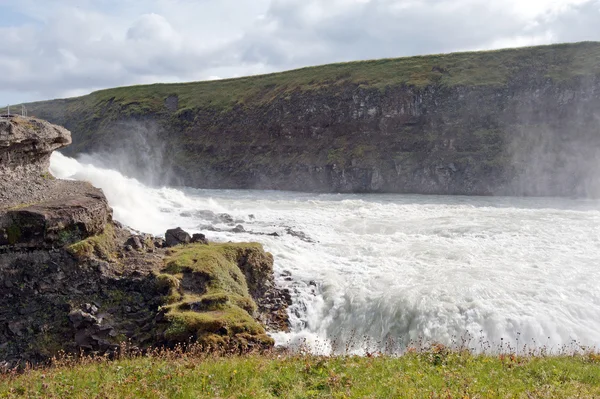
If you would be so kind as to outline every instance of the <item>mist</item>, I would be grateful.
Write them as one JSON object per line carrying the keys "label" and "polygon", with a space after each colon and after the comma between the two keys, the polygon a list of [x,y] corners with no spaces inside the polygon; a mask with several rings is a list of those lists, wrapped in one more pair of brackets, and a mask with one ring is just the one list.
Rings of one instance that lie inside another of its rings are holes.
{"label": "mist", "polygon": [[115,170],[128,177],[133,178],[147,186],[156,187],[168,185],[178,186],[179,178],[173,173],[169,156],[168,131],[155,121],[145,121],[129,120],[112,124],[108,129],[107,137],[93,152],[77,154],[77,159],[83,164],[91,164],[100,168]]}

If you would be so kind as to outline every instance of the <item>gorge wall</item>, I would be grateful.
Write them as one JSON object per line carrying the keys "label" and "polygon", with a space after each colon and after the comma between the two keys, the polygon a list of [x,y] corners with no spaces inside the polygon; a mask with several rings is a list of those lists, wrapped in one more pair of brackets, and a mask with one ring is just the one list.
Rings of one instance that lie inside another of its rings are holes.
{"label": "gorge wall", "polygon": [[122,171],[151,183],[168,183],[203,188],[245,188],[337,192],[380,192],[484,195],[600,196],[600,119],[600,43],[581,43],[484,52],[441,55],[328,65],[277,74],[211,82],[126,87],[100,91],[80,98],[28,104],[31,113],[65,125],[73,131],[74,143],[67,154],[100,153],[115,155]]}

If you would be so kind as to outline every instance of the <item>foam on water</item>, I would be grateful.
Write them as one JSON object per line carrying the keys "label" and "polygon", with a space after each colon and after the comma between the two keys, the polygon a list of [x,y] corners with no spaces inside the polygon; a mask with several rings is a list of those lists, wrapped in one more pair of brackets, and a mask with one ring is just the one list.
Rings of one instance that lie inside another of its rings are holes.
{"label": "foam on water", "polygon": [[[56,153],[52,157],[52,173],[59,177],[87,180],[103,189],[115,211],[115,218],[136,229],[157,234],[177,225],[196,233],[208,222],[193,212],[200,210],[226,212],[239,219],[248,231],[263,233],[278,232],[279,237],[245,233],[205,232],[212,240],[260,241],[274,254],[278,283],[291,289],[294,302],[290,310],[293,325],[292,332],[275,334],[276,341],[283,344],[302,340],[327,342],[336,337],[343,345],[354,337],[368,336],[373,343],[392,339],[401,343],[422,339],[450,344],[469,332],[479,338],[497,343],[548,345],[555,348],[576,340],[585,345],[600,345],[600,205],[597,201],[529,198],[495,198],[392,195],[328,195],[264,191],[211,190],[149,188],[116,172],[85,165]],[[298,232],[304,233],[310,240],[299,237]]]}

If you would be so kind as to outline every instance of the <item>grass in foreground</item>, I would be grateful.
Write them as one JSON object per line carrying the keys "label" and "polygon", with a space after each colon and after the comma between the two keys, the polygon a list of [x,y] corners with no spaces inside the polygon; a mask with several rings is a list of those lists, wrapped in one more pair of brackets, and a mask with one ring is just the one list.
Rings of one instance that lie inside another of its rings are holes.
{"label": "grass in foreground", "polygon": [[0,376],[0,398],[288,398],[554,398],[600,398],[600,356],[594,354],[548,357],[521,357],[513,355],[474,355],[468,352],[450,352],[441,347],[434,347],[429,351],[409,354],[399,357],[360,357],[346,356],[330,357],[274,354],[221,357],[170,352],[159,356],[132,358],[110,362],[102,359],[80,361],[76,363],[62,362],[51,368]]}

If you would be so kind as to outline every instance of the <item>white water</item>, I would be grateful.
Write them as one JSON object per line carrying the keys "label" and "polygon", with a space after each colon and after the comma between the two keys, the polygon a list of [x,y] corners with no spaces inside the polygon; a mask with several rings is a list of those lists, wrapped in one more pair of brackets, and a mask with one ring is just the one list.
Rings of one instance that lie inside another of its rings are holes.
{"label": "white water", "polygon": [[[267,233],[278,232],[281,237],[203,231],[212,240],[259,241],[274,255],[278,283],[292,290],[294,303],[291,309],[294,330],[288,334],[276,334],[275,339],[282,344],[301,340],[318,341],[325,349],[334,337],[345,343],[353,337],[367,336],[373,341],[394,340],[403,343],[421,339],[451,344],[468,333],[494,344],[535,344],[557,348],[577,340],[580,344],[598,346],[600,342],[600,202],[591,200],[393,195],[331,195],[262,191],[171,189],[151,189],[116,172],[85,165],[56,153],[52,157],[52,173],[57,177],[87,180],[104,190],[118,220],[135,229],[160,235],[168,228],[179,226],[191,232],[199,232],[207,222],[198,217],[180,215],[200,210],[224,211],[241,220],[246,230]],[[303,232],[315,242],[308,242],[288,233],[287,228]]]}

